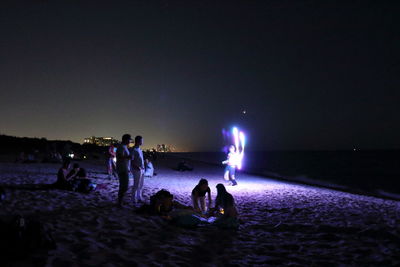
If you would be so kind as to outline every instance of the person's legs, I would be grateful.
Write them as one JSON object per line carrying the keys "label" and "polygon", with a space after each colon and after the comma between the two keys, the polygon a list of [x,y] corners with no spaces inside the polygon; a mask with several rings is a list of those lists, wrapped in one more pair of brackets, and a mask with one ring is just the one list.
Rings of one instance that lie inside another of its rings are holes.
{"label": "person's legs", "polygon": [[138,189],[138,200],[143,201],[144,197],[143,199],[143,194],[144,178],[144,172],[142,171],[140,171],[140,175]]}
{"label": "person's legs", "polygon": [[111,163],[112,159],[109,158],[108,161],[108,175],[111,176],[113,172],[112,165],[112,161]]}
{"label": "person's legs", "polygon": [[229,166],[226,166],[224,173],[224,180],[228,182],[230,181],[229,172]]}
{"label": "person's legs", "polygon": [[125,172],[121,172],[123,173],[118,173],[119,181],[119,185],[118,200],[118,204],[121,205],[122,205],[123,199],[126,192],[128,188],[129,180],[129,174]]}
{"label": "person's legs", "polygon": [[140,180],[141,172],[136,170],[135,170],[131,173],[133,173],[134,182],[133,187],[133,200],[135,203],[141,198],[139,198]]}
{"label": "person's legs", "polygon": [[230,165],[229,176],[231,183],[232,181],[232,186],[238,185],[237,184],[235,177],[235,174],[236,168],[231,166]]}
{"label": "person's legs", "polygon": [[112,166],[111,164],[112,170],[112,175],[115,177],[117,177],[116,163],[113,159],[111,162],[112,162]]}

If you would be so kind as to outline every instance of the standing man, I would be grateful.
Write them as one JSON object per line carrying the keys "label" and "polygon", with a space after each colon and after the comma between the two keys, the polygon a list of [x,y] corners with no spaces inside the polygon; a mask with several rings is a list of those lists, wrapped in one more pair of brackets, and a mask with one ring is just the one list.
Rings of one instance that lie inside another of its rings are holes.
{"label": "standing man", "polygon": [[129,182],[129,169],[131,161],[131,154],[128,148],[128,146],[132,139],[131,140],[131,135],[125,133],[122,137],[122,141],[120,145],[118,147],[116,153],[116,167],[119,179],[118,205],[122,208],[123,200],[124,196],[128,188]]}
{"label": "standing man", "polygon": [[143,197],[142,192],[143,189],[144,171],[145,170],[144,163],[143,153],[140,147],[143,143],[143,139],[142,136],[136,136],[135,139],[135,144],[131,152],[132,154],[132,162],[131,167],[132,165],[132,171],[134,179],[133,194],[133,199],[135,203],[139,201],[143,201]]}

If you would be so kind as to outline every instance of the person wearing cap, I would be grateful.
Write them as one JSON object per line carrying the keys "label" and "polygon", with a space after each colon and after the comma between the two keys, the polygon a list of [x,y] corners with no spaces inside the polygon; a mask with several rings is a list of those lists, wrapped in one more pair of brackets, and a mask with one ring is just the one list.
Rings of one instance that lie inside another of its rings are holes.
{"label": "person wearing cap", "polygon": [[140,147],[143,143],[143,139],[142,136],[136,136],[135,139],[135,144],[131,151],[132,157],[132,172],[134,180],[133,193],[133,200],[135,203],[139,201],[143,201],[143,197],[142,193],[143,189],[144,175],[145,168],[144,163],[143,153]]}
{"label": "person wearing cap", "polygon": [[122,137],[122,141],[120,145],[118,147],[116,153],[116,168],[119,180],[118,203],[119,206],[122,206],[123,203],[123,199],[127,190],[128,190],[129,180],[129,174],[131,159],[131,154],[128,148],[129,144],[131,141],[131,135],[125,133]]}

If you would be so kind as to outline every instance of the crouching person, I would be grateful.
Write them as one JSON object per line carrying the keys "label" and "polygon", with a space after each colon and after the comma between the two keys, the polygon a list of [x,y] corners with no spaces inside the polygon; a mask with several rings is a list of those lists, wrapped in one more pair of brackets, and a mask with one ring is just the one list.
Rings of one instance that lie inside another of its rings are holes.
{"label": "crouching person", "polygon": [[193,205],[194,210],[203,214],[207,212],[206,199],[206,195],[207,193],[208,203],[208,208],[211,208],[211,201],[212,203],[211,196],[211,191],[208,185],[208,181],[205,179],[201,179],[199,182],[192,191],[192,196],[191,194]]}

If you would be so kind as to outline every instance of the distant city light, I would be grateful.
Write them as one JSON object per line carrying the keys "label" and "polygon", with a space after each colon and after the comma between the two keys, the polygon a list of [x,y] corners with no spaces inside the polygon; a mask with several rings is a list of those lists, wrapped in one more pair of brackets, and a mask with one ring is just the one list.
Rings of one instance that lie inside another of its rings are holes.
{"label": "distant city light", "polygon": [[113,144],[118,143],[118,140],[117,140],[112,137],[100,137],[92,136],[88,138],[85,138],[84,140],[84,144],[91,144],[99,146],[109,146]]}

